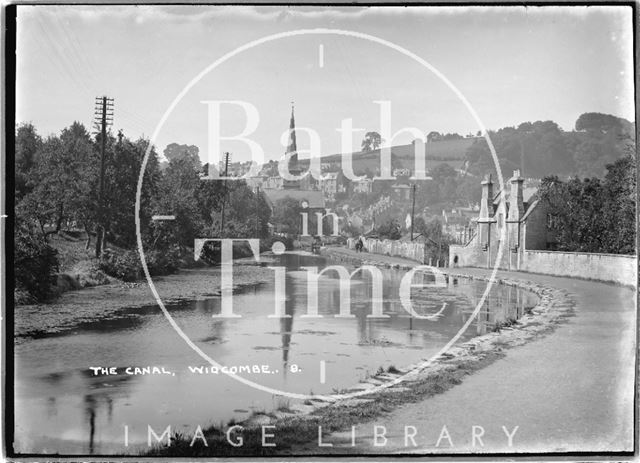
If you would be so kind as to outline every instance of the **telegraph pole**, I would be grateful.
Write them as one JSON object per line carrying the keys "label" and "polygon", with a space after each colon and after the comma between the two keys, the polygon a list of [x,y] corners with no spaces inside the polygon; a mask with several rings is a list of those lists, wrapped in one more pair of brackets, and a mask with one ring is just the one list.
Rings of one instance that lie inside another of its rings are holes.
{"label": "telegraph pole", "polygon": [[[221,211],[222,213],[220,231],[220,236],[221,238],[224,229],[225,211],[225,206],[227,193],[226,184],[226,178],[223,182],[223,190],[222,209]],[[224,177],[228,177],[228,169],[230,156],[230,152],[225,152],[225,162]]]}
{"label": "telegraph pole", "polygon": [[107,126],[113,124],[113,99],[106,96],[101,97],[97,97],[95,103],[95,115],[97,128],[100,129],[101,139],[101,149],[100,170],[98,216],[96,232],[96,246],[95,251],[96,259],[100,257],[105,237],[104,210],[105,155],[107,131]]}
{"label": "telegraph pole", "polygon": [[416,183],[412,184],[412,203],[411,220],[410,231],[411,237],[411,241],[415,240],[414,239],[414,223],[415,203],[415,199]]}

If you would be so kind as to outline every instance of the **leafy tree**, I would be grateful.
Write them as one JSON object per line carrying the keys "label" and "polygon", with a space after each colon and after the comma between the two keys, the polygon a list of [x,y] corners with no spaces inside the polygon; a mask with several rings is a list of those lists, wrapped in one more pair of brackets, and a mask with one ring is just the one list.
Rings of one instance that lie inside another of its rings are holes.
{"label": "leafy tree", "polygon": [[16,221],[14,240],[14,248],[15,256],[13,264],[15,279],[15,285],[16,293],[24,292],[39,300],[47,298],[51,293],[51,289],[55,282],[55,275],[59,267],[57,251],[50,246],[41,234],[34,233],[28,222],[19,217]]}
{"label": "leafy tree", "polygon": [[549,213],[554,219],[554,229],[559,249],[565,251],[631,254],[635,252],[636,230],[635,225],[636,217],[635,200],[636,196],[635,165],[635,158],[629,155],[607,166],[608,171],[603,181],[596,178],[581,179],[577,178],[564,182],[555,177],[546,177],[537,193]]}
{"label": "leafy tree", "polygon": [[[522,122],[517,128],[507,127],[489,133],[495,147],[503,174],[508,176],[514,169],[521,169],[524,176],[531,177],[542,177],[550,175],[558,175],[562,176],[579,175],[583,177],[604,175],[606,165],[621,157],[624,151],[625,140],[633,139],[632,123],[613,116],[593,113],[587,113],[579,116],[576,126],[577,132],[563,132],[554,121]],[[475,174],[496,173],[495,166],[485,138],[476,140],[467,151],[466,158],[470,171]]]}
{"label": "leafy tree", "polygon": [[381,135],[376,132],[367,132],[361,144],[361,151],[366,152],[372,151],[377,149],[381,146],[382,140]]}
{"label": "leafy tree", "polygon": [[439,132],[435,131],[430,131],[427,136],[427,140],[428,142],[432,142],[440,140],[442,136]]}
{"label": "leafy tree", "polygon": [[[135,206],[138,181],[142,164],[149,141],[142,138],[132,142],[120,131],[117,140],[110,138],[106,173],[105,196],[105,228],[115,244],[127,248],[136,247],[135,218]],[[152,146],[144,174],[140,200],[140,212],[141,230],[145,235],[151,222],[152,208],[152,197],[157,194],[157,185],[160,180],[159,164],[157,154]]]}
{"label": "leafy tree", "polygon": [[42,138],[38,135],[34,126],[30,123],[20,124],[16,129],[15,140],[16,145],[15,150],[15,186],[16,202],[19,202],[25,195],[31,191],[33,185],[29,185],[29,178],[32,170],[35,166],[37,162],[37,157],[42,145]]}
{"label": "leafy tree", "polygon": [[63,130],[60,136],[50,136],[42,143],[37,165],[31,169],[27,186],[31,190],[18,205],[18,211],[25,217],[37,223],[43,236],[59,232],[64,222],[78,222],[93,214],[96,205],[91,201],[91,193],[95,188],[95,176],[96,154],[89,134],[81,123],[75,122],[69,127]]}
{"label": "leafy tree", "polygon": [[186,158],[196,165],[200,165],[199,150],[198,146],[183,144],[171,143],[165,149],[163,153],[169,162],[181,158]]}
{"label": "leafy tree", "polygon": [[603,132],[607,132],[613,129],[620,129],[627,130],[631,128],[629,122],[624,119],[612,115],[592,112],[588,113],[584,113],[580,115],[575,124],[575,129],[578,131],[591,131],[593,130]]}
{"label": "leafy tree", "polygon": [[272,177],[276,177],[280,176],[278,168],[278,161],[272,160],[271,160],[264,164],[261,171],[261,174],[267,176]]}
{"label": "leafy tree", "polygon": [[603,221],[608,225],[603,240],[606,245],[607,252],[627,254],[634,254],[636,249],[636,219],[637,215],[636,206],[636,160],[633,155],[629,154],[606,167],[608,171],[605,177],[604,186],[605,192]]}
{"label": "leafy tree", "polygon": [[[297,235],[301,233],[301,215],[302,209],[300,203],[296,200],[288,196],[277,201],[274,205],[273,221],[278,227],[277,231],[284,233]],[[310,213],[309,220],[309,231],[314,230],[311,226],[311,221],[313,218]]]}
{"label": "leafy tree", "polygon": [[382,239],[397,240],[401,238],[401,227],[396,219],[392,219],[385,222],[378,227],[374,232]]}
{"label": "leafy tree", "polygon": [[152,247],[157,248],[166,248],[173,244],[177,244],[183,249],[188,246],[193,246],[193,238],[201,236],[204,228],[203,216],[195,200],[197,191],[203,181],[199,175],[200,170],[192,158],[184,157],[173,158],[164,172],[158,183],[157,194],[153,201],[153,208],[154,214],[164,215],[166,214],[173,215],[177,218],[172,221],[158,221],[151,224]]}
{"label": "leafy tree", "polygon": [[[268,234],[268,225],[271,215],[270,210],[263,195],[256,194],[248,187],[244,181],[232,181],[227,183],[228,194],[227,192],[223,236],[230,238],[266,238]],[[222,214],[217,211],[212,216],[211,226],[208,230],[212,237],[219,235]]]}

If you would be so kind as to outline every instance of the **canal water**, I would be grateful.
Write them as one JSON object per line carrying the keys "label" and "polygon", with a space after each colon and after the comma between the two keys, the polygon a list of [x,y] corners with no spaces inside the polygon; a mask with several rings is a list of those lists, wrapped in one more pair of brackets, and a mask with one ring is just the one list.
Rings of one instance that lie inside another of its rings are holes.
{"label": "canal water", "polygon": [[[15,450],[19,452],[46,452],[66,454],[129,453],[146,441],[148,424],[159,434],[169,425],[173,432],[191,433],[196,428],[242,420],[254,413],[290,407],[296,400],[245,385],[224,374],[204,367],[209,366],[174,330],[156,305],[135,309],[123,308],[121,316],[97,323],[83,325],[71,332],[43,337],[18,344],[15,349]],[[274,281],[250,286],[233,295],[234,312],[241,318],[212,318],[221,311],[220,298],[181,302],[167,307],[177,324],[201,350],[220,364],[238,371],[241,377],[273,389],[304,394],[329,394],[344,391],[382,369],[399,368],[431,357],[455,335],[473,311],[486,288],[486,282],[448,278],[446,287],[433,288],[431,275],[415,276],[411,297],[415,311],[421,315],[437,315],[428,320],[413,317],[400,305],[399,285],[406,271],[391,269],[382,270],[385,319],[370,318],[372,291],[371,277],[364,271],[353,276],[350,293],[352,318],[336,318],[340,305],[340,283],[334,271],[322,274],[318,283],[318,311],[322,318],[307,318],[307,271],[301,267],[315,266],[321,269],[331,263],[320,257],[286,254],[270,265],[286,266],[284,309],[291,318],[271,318],[276,302]],[[495,284],[479,315],[459,342],[492,330],[498,322],[520,317],[525,309],[538,303],[535,295],[515,288]],[[95,375],[90,367],[116,367],[117,375]],[[127,426],[129,447],[124,446],[124,428]]]}

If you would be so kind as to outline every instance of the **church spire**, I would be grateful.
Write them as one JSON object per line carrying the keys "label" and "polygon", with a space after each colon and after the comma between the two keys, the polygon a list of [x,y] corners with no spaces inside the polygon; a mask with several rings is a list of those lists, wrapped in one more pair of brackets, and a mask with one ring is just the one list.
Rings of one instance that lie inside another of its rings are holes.
{"label": "church spire", "polygon": [[292,102],[291,114],[289,132],[289,138],[286,153],[287,154],[293,153],[289,161],[289,166],[294,167],[298,165],[297,146],[295,128],[294,107],[294,103]]}

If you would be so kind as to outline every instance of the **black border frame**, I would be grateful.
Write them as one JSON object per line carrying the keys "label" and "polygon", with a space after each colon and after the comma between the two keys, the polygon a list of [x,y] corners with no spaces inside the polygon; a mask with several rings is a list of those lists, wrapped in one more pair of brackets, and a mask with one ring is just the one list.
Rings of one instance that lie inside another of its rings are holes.
{"label": "black border frame", "polygon": [[[478,1],[469,0],[403,1],[332,1],[302,0],[298,2],[275,2],[270,0],[245,2],[206,2],[202,3],[171,1],[86,1],[19,0],[11,4],[5,5],[2,12],[4,45],[2,61],[4,65],[2,95],[4,99],[2,114],[5,121],[3,139],[4,151],[3,168],[4,191],[3,200],[4,228],[3,255],[0,261],[5,277],[0,284],[0,288],[4,287],[4,297],[2,302],[4,321],[1,328],[4,339],[2,355],[2,404],[3,446],[0,450],[2,457],[24,460],[43,459],[50,461],[153,461],[169,458],[111,454],[105,455],[16,453],[13,449],[15,420],[14,411],[14,301],[12,296],[14,289],[14,270],[11,264],[14,260],[13,237],[15,208],[15,131],[17,10],[18,6],[134,6],[138,4],[153,6],[232,6],[367,7],[403,6],[408,7],[487,7],[530,6],[534,7],[573,6],[628,6],[632,8],[634,87],[636,138],[636,159],[638,152],[638,145],[640,106],[638,60],[638,43],[640,39],[637,26],[640,0],[551,1]],[[330,454],[324,455],[288,454],[229,457],[182,457],[173,461],[208,460],[267,460],[302,459],[306,461],[319,461],[345,458],[351,461],[387,461],[405,458],[413,460],[421,459],[433,461],[498,461],[511,460],[538,461],[575,460],[596,461],[638,458],[640,428],[638,424],[639,365],[640,318],[638,314],[639,289],[636,285],[636,356],[634,394],[634,450],[627,452],[559,452],[537,453],[419,454]],[[639,217],[640,191],[636,192],[636,260],[640,251]]]}

